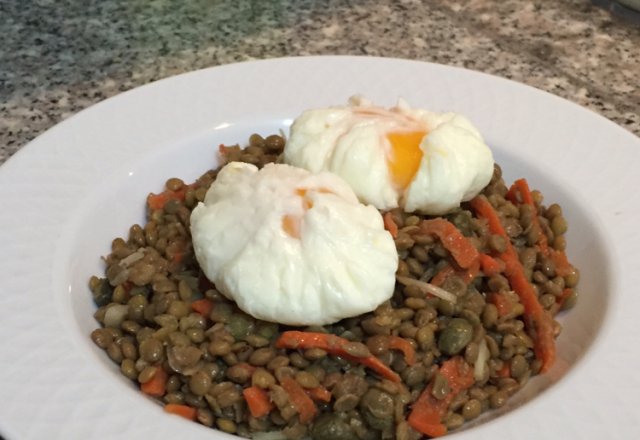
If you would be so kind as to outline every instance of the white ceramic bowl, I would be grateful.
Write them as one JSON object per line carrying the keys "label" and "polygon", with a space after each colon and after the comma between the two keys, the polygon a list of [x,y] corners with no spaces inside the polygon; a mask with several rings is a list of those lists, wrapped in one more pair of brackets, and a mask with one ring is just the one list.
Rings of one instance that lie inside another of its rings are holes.
{"label": "white ceramic bowl", "polygon": [[565,329],[558,340],[558,362],[549,374],[536,377],[501,410],[489,413],[466,427],[481,426],[455,434],[456,438],[489,439],[501,434],[515,439],[589,437],[605,432],[623,434],[640,427],[637,418],[623,417],[611,408],[623,400],[627,406],[640,403],[638,395],[624,389],[625,384],[638,385],[637,377],[619,363],[639,360],[628,348],[640,336],[629,309],[640,305],[630,288],[637,284],[637,274],[629,269],[639,262],[634,222],[640,212],[638,198],[625,179],[635,179],[640,140],[606,120],[565,101],[525,86],[466,70],[423,63],[375,58],[322,57],[265,61],[214,68],[168,79],[121,95],[90,108],[37,138],[0,169],[1,205],[12,209],[0,213],[0,235],[7,255],[0,260],[0,356],[4,373],[0,378],[4,406],[0,410],[0,431],[11,440],[48,438],[125,439],[222,438],[226,435],[164,413],[159,405],[143,396],[88,336],[97,327],[88,279],[104,270],[99,257],[108,253],[111,239],[126,235],[131,224],[144,222],[144,200],[149,192],[159,192],[169,176],[191,181],[216,164],[218,144],[244,143],[254,131],[266,135],[285,129],[304,108],[342,104],[357,91],[388,107],[401,95],[413,105],[439,111],[450,110],[465,114],[481,130],[508,182],[524,177],[552,203],[560,203],[569,222],[567,237],[569,260],[581,270],[579,305],[560,319]]}

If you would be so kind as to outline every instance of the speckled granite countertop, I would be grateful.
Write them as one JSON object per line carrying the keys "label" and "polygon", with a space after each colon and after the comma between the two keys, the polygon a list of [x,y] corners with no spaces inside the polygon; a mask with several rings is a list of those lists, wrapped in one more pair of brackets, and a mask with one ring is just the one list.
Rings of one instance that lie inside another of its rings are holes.
{"label": "speckled granite countertop", "polygon": [[366,55],[414,59],[470,68],[531,85],[585,106],[640,136],[640,27],[615,18],[584,0],[180,0],[106,0],[89,2],[78,0],[5,0],[0,5],[0,164],[44,130],[86,107],[131,88],[169,76],[211,66],[247,60],[288,56],[331,54]]}

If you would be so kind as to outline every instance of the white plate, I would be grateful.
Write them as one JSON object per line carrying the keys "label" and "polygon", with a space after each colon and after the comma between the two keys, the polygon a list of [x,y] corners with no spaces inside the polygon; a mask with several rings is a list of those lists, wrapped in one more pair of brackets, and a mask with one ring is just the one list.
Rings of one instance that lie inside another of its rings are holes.
{"label": "white plate", "polygon": [[465,114],[480,129],[510,181],[523,176],[551,202],[560,202],[569,221],[569,259],[582,270],[580,303],[562,319],[565,330],[558,341],[559,359],[552,372],[535,380],[511,400],[508,414],[454,436],[460,439],[511,439],[630,438],[640,427],[640,364],[638,312],[640,307],[639,201],[640,140],[609,121],[562,99],[525,86],[472,71],[424,63],[389,59],[342,57],[311,57],[252,62],[204,70],[161,81],[112,98],[74,116],[31,142],[0,169],[0,368],[0,432],[11,440],[42,439],[209,439],[227,436],[168,414],[133,388],[107,356],[90,342],[89,333],[97,326],[91,315],[94,309],[87,283],[90,276],[101,272],[100,256],[108,253],[111,238],[126,235],[130,224],[142,221],[144,200],[149,191],[159,191],[167,177],[178,176],[190,181],[214,165],[217,145],[245,142],[252,132],[269,134],[287,126],[305,108],[341,104],[358,91],[382,105],[392,105],[400,94],[413,105],[438,111],[451,110]]}

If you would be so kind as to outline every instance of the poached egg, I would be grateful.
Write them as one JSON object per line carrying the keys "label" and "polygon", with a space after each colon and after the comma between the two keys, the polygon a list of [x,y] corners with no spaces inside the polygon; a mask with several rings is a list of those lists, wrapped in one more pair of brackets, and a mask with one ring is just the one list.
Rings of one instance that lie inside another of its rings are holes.
{"label": "poached egg", "polygon": [[406,211],[434,215],[445,214],[476,195],[489,183],[493,173],[493,155],[477,130],[464,116],[454,113],[440,114],[417,108],[411,108],[405,100],[399,99],[397,106],[388,110],[374,105],[367,99],[357,96],[351,98],[349,106],[307,110],[293,122],[284,151],[284,162],[313,172],[330,171],[342,177],[351,187],[361,202],[383,210],[401,207]]}
{"label": "poached egg", "polygon": [[394,289],[398,257],[393,238],[384,228],[382,216],[374,206],[362,205],[348,184],[334,174],[327,172],[314,173],[284,164],[269,164],[260,170],[252,164],[232,162],[222,169],[203,200],[192,212],[191,225],[195,254],[205,274],[227,298],[234,300],[243,311],[259,319],[290,325],[323,325],[371,311],[391,296]]}

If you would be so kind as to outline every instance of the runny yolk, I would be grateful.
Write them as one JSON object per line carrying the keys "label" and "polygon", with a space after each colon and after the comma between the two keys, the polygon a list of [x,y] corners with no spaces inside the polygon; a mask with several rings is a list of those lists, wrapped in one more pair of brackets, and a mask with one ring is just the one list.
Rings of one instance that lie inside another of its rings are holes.
{"label": "runny yolk", "polygon": [[420,131],[418,132],[404,132],[388,133],[386,138],[390,141],[392,148],[393,156],[388,162],[389,169],[394,182],[399,188],[404,189],[408,187],[419,168],[423,156],[423,152],[419,147],[423,139],[428,133]]}
{"label": "runny yolk", "polygon": [[[282,222],[282,229],[290,236],[294,238],[300,238],[300,233],[302,217],[300,216],[288,215],[284,215]],[[306,199],[307,189],[297,189],[295,194],[303,198],[302,199],[303,207],[305,212],[313,207],[313,201]],[[328,194],[333,193],[325,188],[321,188],[313,191],[321,193]]]}

